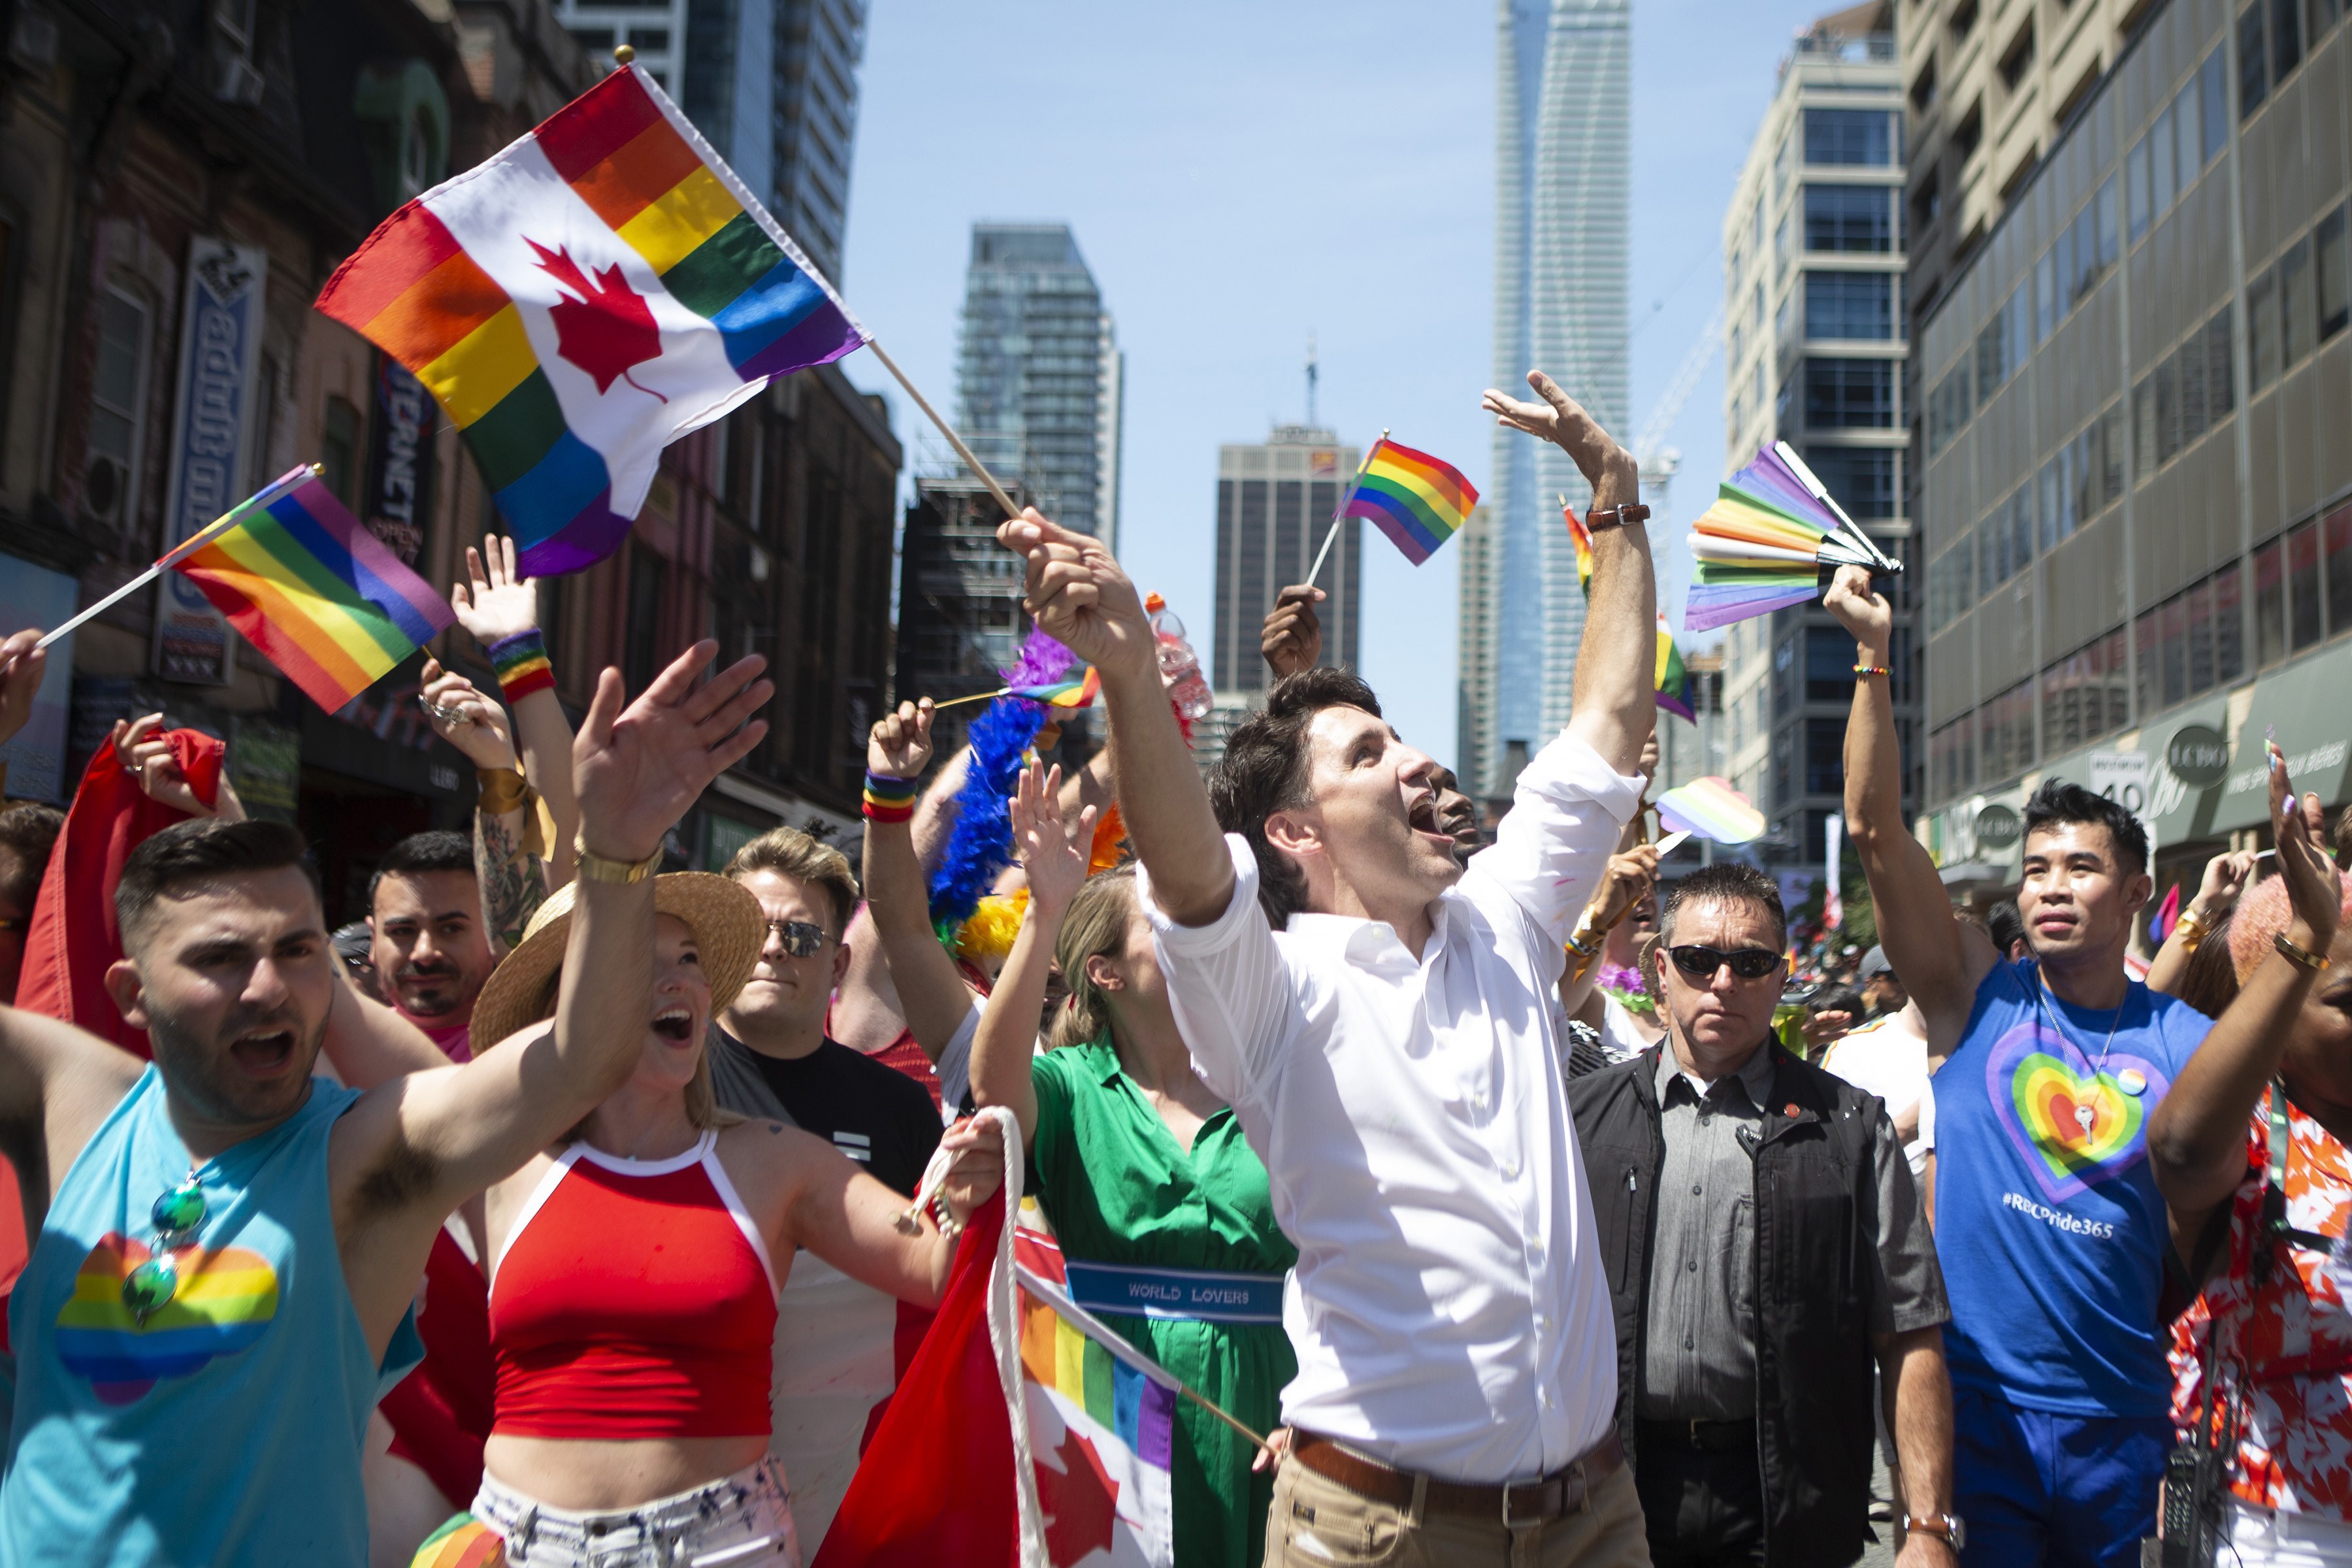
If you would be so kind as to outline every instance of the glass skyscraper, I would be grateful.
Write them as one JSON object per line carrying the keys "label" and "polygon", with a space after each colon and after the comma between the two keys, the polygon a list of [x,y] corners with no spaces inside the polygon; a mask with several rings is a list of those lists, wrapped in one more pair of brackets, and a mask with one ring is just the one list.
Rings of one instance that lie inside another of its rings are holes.
{"label": "glass skyscraper", "polygon": [[[1502,0],[1499,5],[1496,385],[1526,396],[1526,371],[1541,367],[1612,433],[1629,440],[1628,324],[1630,191],[1630,21],[1628,0]],[[1495,437],[1493,503],[1499,542],[1499,590],[1491,626],[1492,653],[1465,647],[1463,664],[1491,664],[1497,677],[1489,689],[1468,699],[1493,705],[1488,722],[1462,725],[1465,732],[1492,737],[1493,756],[1458,757],[1473,791],[1507,791],[1510,780],[1489,777],[1512,740],[1538,743],[1564,724],[1583,616],[1571,541],[1557,512],[1561,495],[1581,510],[1591,499],[1579,471],[1561,449],[1500,428]]]}
{"label": "glass skyscraper", "polygon": [[1116,550],[1124,357],[1100,292],[1066,224],[980,224],[973,226],[959,360],[959,429],[977,445],[1016,447],[1023,453],[1021,477],[1048,514],[1066,527],[1095,534]]}

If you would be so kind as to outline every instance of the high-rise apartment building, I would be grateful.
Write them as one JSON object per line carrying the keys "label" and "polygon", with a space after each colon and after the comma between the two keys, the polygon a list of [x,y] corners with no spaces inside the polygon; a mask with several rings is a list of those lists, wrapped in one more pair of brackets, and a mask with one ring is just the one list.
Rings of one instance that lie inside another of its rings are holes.
{"label": "high-rise apartment building", "polygon": [[1497,643],[1496,612],[1500,589],[1498,536],[1492,510],[1484,504],[1475,507],[1453,541],[1456,554],[1458,650],[1455,773],[1474,795],[1485,789],[1496,763],[1494,730],[1496,706],[1489,699],[1496,679]]}
{"label": "high-rise apartment building", "polygon": [[2035,169],[2084,108],[2132,32],[2155,13],[2155,0],[1906,0],[1899,43],[1907,110],[1910,296],[1916,312],[1940,296],[2024,188]]}
{"label": "high-rise apartment building", "polygon": [[[1529,368],[1543,368],[1611,431],[1630,435],[1627,308],[1629,285],[1631,67],[1629,0],[1502,0],[1499,5],[1495,385],[1521,391]],[[1559,496],[1582,509],[1590,496],[1575,466],[1559,448],[1507,430],[1495,436],[1492,497],[1500,562],[1496,623],[1496,679],[1477,697],[1491,709],[1477,727],[1496,738],[1483,765],[1498,765],[1512,739],[1538,744],[1565,722],[1583,611],[1570,539],[1559,516]],[[1473,793],[1507,793],[1510,779],[1472,781]]]}
{"label": "high-rise apartment building", "polygon": [[[1909,531],[1901,504],[1907,423],[1901,405],[1906,346],[1901,218],[1905,173],[1900,155],[1903,104],[1890,4],[1882,2],[1823,17],[1795,40],[1739,179],[1723,229],[1726,309],[1725,472],[1735,471],[1776,440],[1788,440],[1856,521],[1898,560],[1908,556]],[[1727,776],[1764,813],[1772,829],[1759,849],[1766,862],[1797,869],[1822,865],[1826,816],[1842,810],[1843,740],[1853,689],[1853,641],[1817,603],[1737,623],[1727,630],[1717,728]],[[1908,737],[1916,710],[1912,572],[1891,580],[1896,616],[1892,684],[1899,730]]]}
{"label": "high-rise apartment building", "polygon": [[1926,571],[1926,839],[1954,883],[2013,883],[2021,802],[2047,776],[2084,783],[2133,805],[2151,829],[2158,886],[2195,879],[2206,857],[2266,821],[2265,739],[2275,734],[2297,786],[2336,804],[2352,784],[2345,694],[2352,689],[2352,246],[2347,235],[2352,147],[2340,110],[2352,71],[2352,34],[2334,6],[2174,0],[2157,5],[1919,321],[1917,371],[1927,401],[1919,511]]}
{"label": "high-rise apartment building", "polygon": [[[1218,693],[1262,693],[1272,680],[1260,651],[1261,626],[1281,588],[1301,581],[1319,548],[1361,457],[1357,447],[1341,446],[1333,431],[1318,427],[1278,425],[1264,444],[1226,444],[1220,447],[1217,491],[1214,626],[1209,676]],[[1323,665],[1356,667],[1360,627],[1361,521],[1352,517],[1341,521],[1339,536],[1316,581],[1330,596],[1317,609],[1324,630]]]}
{"label": "high-rise apartment building", "polygon": [[1031,464],[1020,476],[1047,511],[1065,526],[1097,535],[1117,551],[1124,357],[1102,295],[1066,224],[974,224],[959,357],[959,428],[965,434],[1018,441]]}
{"label": "high-rise apartment building", "polygon": [[627,43],[742,180],[831,280],[840,283],[867,0],[558,0],[558,16],[573,37],[606,63],[614,45]]}

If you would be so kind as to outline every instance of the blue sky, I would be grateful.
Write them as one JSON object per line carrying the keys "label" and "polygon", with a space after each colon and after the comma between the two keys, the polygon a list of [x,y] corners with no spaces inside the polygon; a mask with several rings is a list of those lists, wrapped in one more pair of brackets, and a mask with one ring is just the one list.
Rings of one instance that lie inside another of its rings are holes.
{"label": "blue sky", "polygon": [[[992,219],[1068,221],[1105,294],[1128,355],[1121,558],[1142,587],[1164,593],[1205,649],[1210,631],[1216,447],[1303,416],[1306,340],[1320,344],[1319,419],[1359,445],[1389,426],[1397,439],[1443,457],[1486,488],[1492,444],[1477,399],[1491,379],[1496,33],[1494,5],[1404,0],[1249,5],[1202,0],[1178,8],[1057,0],[876,0],[867,41],[843,289],[856,310],[936,405],[952,408],[956,334],[971,223]],[[1643,424],[1706,321],[1720,289],[1720,219],[1792,32],[1826,5],[1636,0],[1633,7],[1633,426]],[[1406,738],[1450,763],[1454,738],[1454,581],[1452,552],[1412,569],[1370,528],[1361,667]],[[1716,359],[1666,438],[1685,455],[1672,505],[1680,521],[1702,510],[1721,467],[1722,366]],[[920,416],[868,355],[844,363],[856,383],[891,396],[895,428],[908,440]],[[1680,553],[1680,521],[1659,534]]]}

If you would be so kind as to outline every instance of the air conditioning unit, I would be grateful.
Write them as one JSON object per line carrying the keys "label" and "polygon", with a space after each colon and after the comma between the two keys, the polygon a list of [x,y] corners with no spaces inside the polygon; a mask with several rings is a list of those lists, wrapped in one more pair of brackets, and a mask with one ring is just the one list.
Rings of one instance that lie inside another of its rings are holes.
{"label": "air conditioning unit", "polygon": [[82,510],[89,520],[120,528],[127,508],[128,476],[123,465],[109,454],[92,454],[86,466]]}
{"label": "air conditioning unit", "polygon": [[264,79],[260,71],[243,55],[225,50],[216,55],[214,96],[222,102],[248,107],[259,103],[263,92]]}

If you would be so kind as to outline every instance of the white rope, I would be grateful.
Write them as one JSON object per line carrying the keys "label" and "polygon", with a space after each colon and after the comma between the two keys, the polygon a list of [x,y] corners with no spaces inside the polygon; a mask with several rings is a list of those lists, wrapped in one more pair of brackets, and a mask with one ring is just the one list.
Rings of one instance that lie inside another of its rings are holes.
{"label": "white rope", "polygon": [[[1004,1152],[1003,1216],[989,1283],[987,1322],[1006,1406],[1014,1456],[1022,1568],[1051,1568],[1042,1524],[1015,1317],[1013,1237],[1023,1192],[1024,1155],[1017,1121],[1007,1108],[992,1106],[979,1110],[972,1120],[992,1121],[1002,1132]],[[955,1159],[944,1146],[934,1151],[915,1193],[913,1209],[919,1212],[934,1202]]]}

